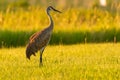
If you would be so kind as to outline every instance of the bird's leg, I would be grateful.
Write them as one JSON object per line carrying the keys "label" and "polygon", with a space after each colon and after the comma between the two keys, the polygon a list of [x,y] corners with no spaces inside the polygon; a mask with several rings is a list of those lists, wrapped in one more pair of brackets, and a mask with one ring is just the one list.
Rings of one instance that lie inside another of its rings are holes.
{"label": "bird's leg", "polygon": [[42,64],[42,53],[40,53],[40,64]]}
{"label": "bird's leg", "polygon": [[42,63],[42,56],[44,49],[40,50],[40,66],[44,65]]}

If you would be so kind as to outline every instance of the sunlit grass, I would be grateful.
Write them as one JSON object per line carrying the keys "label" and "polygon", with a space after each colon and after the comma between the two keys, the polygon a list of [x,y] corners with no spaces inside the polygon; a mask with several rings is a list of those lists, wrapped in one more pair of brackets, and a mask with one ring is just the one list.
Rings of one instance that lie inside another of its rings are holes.
{"label": "sunlit grass", "polygon": [[[119,13],[115,13],[115,12],[112,13],[106,10],[103,10],[99,8],[92,8],[88,9],[78,8],[71,8],[62,10],[61,8],[56,8],[61,11],[63,12],[61,14],[53,12],[51,12],[52,18],[53,16],[54,24],[53,35],[50,43],[56,44],[63,43],[67,44],[80,43],[84,43],[86,38],[87,42],[119,42],[120,40],[120,35],[119,37],[120,31],[120,17]],[[47,27],[49,25],[49,21],[45,11],[46,9],[46,8],[35,6],[37,7],[19,8],[9,7],[5,10],[7,11],[0,11],[0,47],[3,46],[22,46],[26,44],[30,35],[34,32],[40,31]],[[23,38],[23,40],[20,39]]]}
{"label": "sunlit grass", "polygon": [[102,43],[104,44],[86,44],[68,45],[49,46],[45,49],[43,56],[43,67],[39,67],[39,51],[38,54],[37,53],[36,57],[32,56],[30,61],[26,59],[25,54],[25,47],[13,48],[4,48],[0,49],[0,77],[1,75],[0,80],[16,80],[14,79],[21,80],[32,80],[30,79],[39,80],[83,80],[102,80],[119,80],[120,78],[120,54],[120,43],[116,44],[106,43],[108,44]]}
{"label": "sunlit grass", "polygon": [[[55,26],[54,31],[58,31],[59,30],[63,31],[68,30],[72,31],[73,30],[92,30],[107,29],[115,28],[120,29],[120,23],[119,21],[120,17],[118,13],[113,13],[112,15],[109,11],[98,9],[100,8],[84,9],[74,8],[62,10],[59,7],[58,9],[63,12],[60,15],[59,13],[51,12],[52,16],[54,20]],[[48,26],[49,22],[48,18],[45,11],[46,9],[47,8],[35,7],[28,7],[27,9],[19,8],[18,8],[14,10],[14,8],[11,8],[7,7],[9,8],[5,11],[0,11],[0,20],[1,18],[0,25],[2,30],[6,30],[4,29],[11,30],[23,30],[27,31],[34,30],[40,30]]]}

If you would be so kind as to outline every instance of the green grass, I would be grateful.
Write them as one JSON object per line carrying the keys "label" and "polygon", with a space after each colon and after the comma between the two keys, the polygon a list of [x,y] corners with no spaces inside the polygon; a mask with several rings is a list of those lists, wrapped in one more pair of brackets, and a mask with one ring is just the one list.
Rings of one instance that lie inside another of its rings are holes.
{"label": "green grass", "polygon": [[25,54],[25,47],[13,48],[1,48],[0,51],[0,80],[119,80],[120,78],[120,43],[115,44],[109,43],[104,43],[102,44],[85,44],[67,45],[49,46],[45,49],[43,56],[43,61],[44,65],[43,67],[39,67],[39,53],[35,56],[37,57],[32,56],[30,61],[26,59]]}
{"label": "green grass", "polygon": [[[59,31],[53,32],[50,42],[51,45],[64,44],[71,44],[86,43],[95,43],[110,42],[117,43],[115,42],[120,42],[120,30],[112,29],[110,30],[106,30],[92,31],[94,32],[88,31],[81,31],[83,30],[77,31],[78,30],[72,31]],[[13,47],[24,46],[28,43],[29,37],[34,33],[38,31],[16,31],[4,30],[0,30],[0,47]]]}

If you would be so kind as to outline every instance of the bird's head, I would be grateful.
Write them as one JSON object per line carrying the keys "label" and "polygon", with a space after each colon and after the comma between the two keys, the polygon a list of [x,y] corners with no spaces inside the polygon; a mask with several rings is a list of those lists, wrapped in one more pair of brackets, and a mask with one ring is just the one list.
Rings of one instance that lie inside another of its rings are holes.
{"label": "bird's head", "polygon": [[57,12],[62,13],[58,10],[57,10],[51,6],[49,6],[46,11],[48,12],[52,10]]}

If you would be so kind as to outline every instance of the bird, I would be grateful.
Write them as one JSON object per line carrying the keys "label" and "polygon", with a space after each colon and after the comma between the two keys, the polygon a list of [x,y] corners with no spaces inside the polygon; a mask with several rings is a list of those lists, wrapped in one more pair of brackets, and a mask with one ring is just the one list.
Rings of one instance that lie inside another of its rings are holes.
{"label": "bird", "polygon": [[26,48],[26,57],[30,60],[31,55],[32,55],[36,56],[35,52],[36,54],[39,50],[40,52],[40,65],[43,65],[42,57],[44,50],[48,44],[51,38],[51,37],[53,30],[54,24],[51,14],[50,16],[50,11],[53,11],[61,13],[62,12],[56,9],[51,6],[48,6],[46,10],[46,12],[48,16],[49,20],[49,24],[47,28],[46,28],[41,31],[39,31],[33,34],[29,39],[29,41]]}

